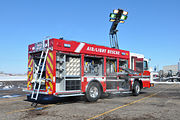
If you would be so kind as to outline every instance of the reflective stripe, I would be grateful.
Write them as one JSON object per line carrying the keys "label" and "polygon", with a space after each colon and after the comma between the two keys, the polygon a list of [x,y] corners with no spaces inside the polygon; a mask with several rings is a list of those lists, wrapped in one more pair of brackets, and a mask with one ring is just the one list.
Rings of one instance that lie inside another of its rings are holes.
{"label": "reflective stripe", "polygon": [[[53,82],[53,56],[52,52],[49,52],[47,57],[46,66],[46,79],[51,79]],[[46,82],[46,89],[48,94],[52,93],[53,89],[53,87],[52,82]]]}
{"label": "reflective stripe", "polygon": [[32,82],[33,76],[33,60],[31,56],[29,54],[28,65],[28,69],[30,68],[30,71],[28,70],[27,78],[28,77],[27,89],[30,90],[32,87],[31,80]]}

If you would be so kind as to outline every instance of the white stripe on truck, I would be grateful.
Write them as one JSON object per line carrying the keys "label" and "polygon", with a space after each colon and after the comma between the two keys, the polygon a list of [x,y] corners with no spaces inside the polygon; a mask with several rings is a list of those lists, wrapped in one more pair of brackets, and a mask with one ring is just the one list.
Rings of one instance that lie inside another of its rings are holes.
{"label": "white stripe on truck", "polygon": [[80,53],[80,52],[84,46],[86,44],[84,43],[80,43],[78,47],[76,48],[75,52]]}

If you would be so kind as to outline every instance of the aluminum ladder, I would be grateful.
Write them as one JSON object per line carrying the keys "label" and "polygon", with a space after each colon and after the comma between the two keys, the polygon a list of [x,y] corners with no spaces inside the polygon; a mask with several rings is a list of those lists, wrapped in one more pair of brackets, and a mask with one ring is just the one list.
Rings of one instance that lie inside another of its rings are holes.
{"label": "aluminum ladder", "polygon": [[[41,54],[40,59],[38,65],[37,64],[37,69],[35,69],[35,80],[33,88],[33,91],[31,95],[31,99],[37,100],[38,98],[38,97],[40,90],[42,78],[42,76],[44,69],[48,53],[49,49],[49,48],[46,49],[41,52]],[[39,71],[39,69],[40,70],[40,74]],[[36,84],[39,83],[38,85]],[[41,71],[40,69],[41,68]]]}

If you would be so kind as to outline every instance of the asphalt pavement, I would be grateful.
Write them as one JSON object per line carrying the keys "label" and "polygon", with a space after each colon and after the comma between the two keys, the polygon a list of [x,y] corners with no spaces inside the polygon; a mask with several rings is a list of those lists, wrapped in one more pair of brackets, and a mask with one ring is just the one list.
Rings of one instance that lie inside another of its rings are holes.
{"label": "asphalt pavement", "polygon": [[85,102],[83,97],[75,97],[63,98],[56,103],[48,104],[38,104],[36,108],[31,106],[31,102],[26,101],[26,93],[22,92],[21,87],[13,90],[6,90],[0,91],[0,95],[19,94],[21,96],[15,97],[0,98],[0,116],[1,120],[58,120],[56,119],[63,120],[85,120],[89,119],[89,120],[93,119],[108,120],[152,120],[156,119],[165,120],[179,120],[180,116],[179,112],[180,110],[180,85],[179,84],[175,85],[157,85],[153,88],[143,89],[139,96],[133,96],[129,93],[106,96],[106,95],[101,99],[93,103]]}

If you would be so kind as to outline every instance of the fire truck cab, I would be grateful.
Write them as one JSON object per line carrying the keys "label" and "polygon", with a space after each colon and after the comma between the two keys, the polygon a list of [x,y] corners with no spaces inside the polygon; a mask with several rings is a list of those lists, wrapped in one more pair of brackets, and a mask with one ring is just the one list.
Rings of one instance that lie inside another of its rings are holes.
{"label": "fire truck cab", "polygon": [[151,87],[150,78],[150,73],[148,70],[148,61],[144,57],[144,55],[137,54],[124,50],[116,49],[82,42],[70,41],[59,39],[51,38],[53,39],[46,40],[42,42],[35,43],[28,46],[28,76],[27,91],[31,93],[30,99],[39,100],[39,95],[54,96],[58,97],[79,96],[85,96],[86,100],[91,102],[96,101],[100,98],[103,93],[108,93],[126,91],[132,91],[133,95],[139,95],[141,89]]}

